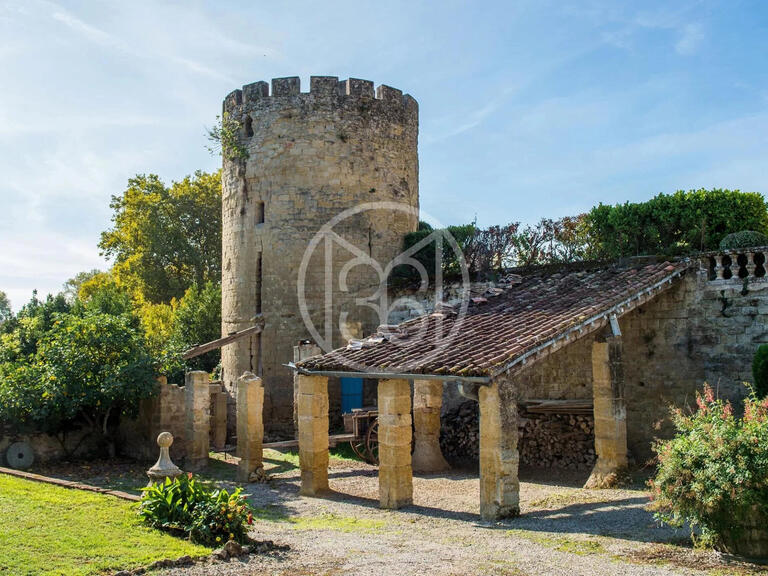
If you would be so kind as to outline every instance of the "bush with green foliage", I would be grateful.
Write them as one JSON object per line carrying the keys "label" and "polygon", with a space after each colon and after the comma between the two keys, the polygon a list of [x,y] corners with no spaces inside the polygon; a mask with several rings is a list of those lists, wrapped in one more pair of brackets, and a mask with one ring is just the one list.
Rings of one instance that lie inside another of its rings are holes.
{"label": "bush with green foliage", "polygon": [[658,456],[658,470],[655,478],[650,481],[657,518],[674,526],[690,525],[693,542],[703,546],[713,546],[724,549],[742,532],[745,519],[752,518],[755,510],[768,515],[768,401],[760,399],[753,393],[746,399],[743,418],[736,417],[729,402],[716,398],[711,388],[705,385],[703,394],[697,394],[697,410],[692,414],[684,414],[679,408],[672,412],[676,432],[675,438],[655,443],[654,449]]}
{"label": "bush with green foliage", "polygon": [[41,318],[37,316],[21,318],[18,329],[2,337],[0,360],[0,420],[19,429],[31,429],[57,434],[86,425],[91,431],[100,433],[110,452],[114,451],[113,428],[120,414],[135,416],[141,399],[151,396],[156,386],[152,360],[144,349],[143,338],[131,317],[88,312],[83,315],[61,313],[54,316],[49,330],[42,332],[34,342],[24,342],[29,333],[22,328]]}
{"label": "bush with green foliage", "polygon": [[652,254],[673,255],[699,250],[713,250],[718,248],[720,242],[727,234],[746,229],[768,232],[768,209],[764,197],[758,193],[743,193],[737,190],[709,189],[687,191],[679,191],[673,194],[660,194],[646,202],[621,204],[613,206],[601,204],[591,210],[586,217],[593,248],[597,257],[610,258]]}
{"label": "bush with green foliage", "polygon": [[768,344],[761,344],[758,348],[753,358],[752,369],[755,392],[759,398],[765,398],[768,394]]}
{"label": "bush with green foliage", "polygon": [[199,480],[188,474],[154,484],[145,488],[138,514],[148,525],[175,533],[188,535],[193,542],[214,547],[232,539],[240,544],[248,542],[248,528],[253,522],[252,512],[246,499],[241,495],[242,489],[238,488],[231,492]]}
{"label": "bush with green foliage", "polygon": [[733,249],[762,246],[768,246],[768,236],[759,232],[748,230],[743,230],[743,231],[732,233],[727,235],[720,241],[719,248],[722,249]]}

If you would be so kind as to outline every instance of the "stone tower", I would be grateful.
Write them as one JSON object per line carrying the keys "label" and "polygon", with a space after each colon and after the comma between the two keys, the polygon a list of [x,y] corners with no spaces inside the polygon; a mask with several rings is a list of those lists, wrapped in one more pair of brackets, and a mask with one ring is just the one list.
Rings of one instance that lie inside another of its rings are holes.
{"label": "stone tower", "polygon": [[[247,159],[231,159],[225,154],[223,173],[222,331],[224,335],[251,326],[255,314],[264,314],[264,332],[222,348],[223,379],[228,390],[233,393],[237,378],[248,370],[262,376],[265,388],[264,423],[272,437],[293,434],[293,372],[283,365],[293,361],[293,345],[312,336],[299,310],[299,271],[304,260],[302,300],[307,314],[322,335],[331,320],[332,345],[339,346],[347,338],[367,335],[377,327],[380,317],[370,309],[356,304],[354,299],[372,295],[380,286],[379,273],[370,266],[349,264],[354,257],[346,245],[320,243],[310,257],[306,251],[320,229],[344,211],[365,204],[390,202],[390,207],[364,210],[337,223],[333,230],[384,267],[401,251],[403,236],[418,227],[418,105],[414,98],[386,85],[375,90],[372,82],[358,79],[339,81],[337,77],[311,77],[309,93],[301,93],[299,77],[272,79],[270,92],[268,82],[255,82],[229,94],[224,101],[224,113],[240,124],[240,147],[248,151]],[[391,208],[393,202],[410,207],[410,213]]]}

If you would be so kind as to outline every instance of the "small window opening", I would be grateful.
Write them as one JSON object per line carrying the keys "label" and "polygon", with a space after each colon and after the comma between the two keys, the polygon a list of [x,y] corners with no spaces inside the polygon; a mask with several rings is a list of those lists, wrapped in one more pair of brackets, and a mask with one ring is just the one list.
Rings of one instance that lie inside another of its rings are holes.
{"label": "small window opening", "polygon": [[710,257],[709,260],[709,272],[708,276],[709,280],[716,280],[717,278],[716,267],[716,261],[714,257]]}
{"label": "small window opening", "polygon": [[262,314],[262,272],[263,262],[262,253],[259,253],[257,257],[256,272],[256,279],[255,310],[256,314]]}
{"label": "small window opening", "polygon": [[245,130],[247,137],[253,137],[254,133],[252,123],[252,118],[248,115],[245,122]]}
{"label": "small window opening", "polygon": [[256,207],[256,223],[261,224],[265,222],[265,202],[257,202]]}

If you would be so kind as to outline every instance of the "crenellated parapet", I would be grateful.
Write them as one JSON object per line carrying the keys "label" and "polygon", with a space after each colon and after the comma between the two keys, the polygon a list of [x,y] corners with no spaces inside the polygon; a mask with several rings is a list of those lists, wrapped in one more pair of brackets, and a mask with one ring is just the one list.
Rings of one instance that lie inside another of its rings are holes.
{"label": "crenellated parapet", "polygon": [[231,115],[235,115],[255,106],[259,106],[271,101],[289,99],[304,101],[308,103],[319,102],[344,104],[356,100],[365,101],[379,108],[388,108],[394,111],[401,110],[417,113],[418,105],[414,98],[398,89],[383,84],[374,89],[373,81],[354,78],[342,80],[334,76],[311,76],[309,92],[301,92],[300,77],[288,77],[272,79],[271,84],[261,81],[248,84],[228,94],[223,103],[223,111]]}

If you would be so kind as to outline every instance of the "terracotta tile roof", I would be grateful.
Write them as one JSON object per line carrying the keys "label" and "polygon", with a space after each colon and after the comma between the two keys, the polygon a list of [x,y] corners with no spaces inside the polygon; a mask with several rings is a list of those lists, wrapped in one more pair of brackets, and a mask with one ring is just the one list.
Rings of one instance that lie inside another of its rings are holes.
{"label": "terracotta tile roof", "polygon": [[515,277],[515,284],[497,294],[493,291],[466,301],[466,314],[444,308],[440,312],[410,320],[396,327],[380,327],[378,333],[353,349],[352,345],[298,363],[300,370],[312,372],[333,371],[399,374],[425,374],[466,377],[491,376],[525,364],[604,325],[612,313],[621,316],[667,288],[692,265],[686,261],[624,267],[614,266],[559,272],[546,271]]}

